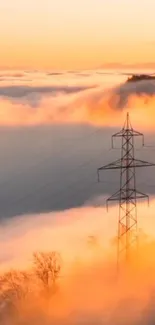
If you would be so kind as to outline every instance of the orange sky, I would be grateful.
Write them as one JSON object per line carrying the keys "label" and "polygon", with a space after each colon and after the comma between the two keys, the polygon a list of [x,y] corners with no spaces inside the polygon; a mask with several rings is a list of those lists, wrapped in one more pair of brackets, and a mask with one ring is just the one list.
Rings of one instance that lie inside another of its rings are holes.
{"label": "orange sky", "polygon": [[98,3],[94,0],[39,0],[41,1],[33,0],[6,0],[0,3],[1,21],[0,39],[1,37],[0,67],[21,68],[38,68],[42,69],[47,68],[57,69],[90,68],[96,68],[108,62],[135,63],[140,62],[151,62],[155,61],[155,24],[154,20],[155,4],[155,0],[98,0]]}

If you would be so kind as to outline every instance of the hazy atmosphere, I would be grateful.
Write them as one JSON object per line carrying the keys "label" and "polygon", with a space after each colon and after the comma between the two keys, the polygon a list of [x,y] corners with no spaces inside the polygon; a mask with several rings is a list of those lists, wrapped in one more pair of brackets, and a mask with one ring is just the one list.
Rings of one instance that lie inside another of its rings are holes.
{"label": "hazy atmosphere", "polygon": [[[105,206],[105,201],[108,196],[117,191],[119,182],[119,171],[103,171],[100,184],[97,180],[97,168],[119,158],[121,153],[121,141],[116,141],[113,151],[111,145],[111,135],[116,132],[123,126],[127,111],[130,112],[130,117],[134,128],[145,133],[145,144],[143,148],[141,139],[137,139],[135,154],[139,159],[155,162],[155,147],[153,121],[153,111],[155,87],[153,81],[142,81],[136,86],[125,84],[126,76],[108,74],[103,69],[93,71],[70,71],[48,72],[6,71],[1,72],[1,92],[0,139],[1,156],[0,179],[1,184],[0,193],[1,241],[3,248],[0,254],[2,270],[8,270],[16,267],[20,269],[30,267],[32,260],[32,254],[36,251],[45,251],[55,250],[60,252],[64,262],[62,271],[67,277],[60,286],[63,295],[68,297],[68,305],[59,311],[62,315],[67,312],[67,316],[63,316],[62,322],[70,318],[68,312],[81,307],[81,302],[74,301],[70,306],[70,288],[66,289],[66,280],[69,286],[77,292],[76,287],[80,279],[86,276],[88,282],[103,272],[108,275],[107,268],[112,272],[112,279],[115,273],[115,247],[112,243],[117,233],[118,208],[112,206],[108,213]],[[138,205],[139,223],[142,233],[150,237],[151,243],[153,249],[154,231],[152,226],[155,222],[153,217],[154,203],[155,180],[153,167],[147,169],[147,174],[143,169],[137,170],[137,186],[139,190],[151,195],[150,208],[146,203]],[[100,297],[94,311],[94,316],[90,316],[87,310],[93,301],[87,301],[88,288],[84,286],[85,306],[83,311],[89,318],[97,317],[102,318],[105,311],[100,311],[102,300]],[[89,236],[96,236],[98,243],[96,253],[90,252],[86,242]],[[98,284],[95,279],[91,294],[95,295],[100,293]],[[106,302],[111,316],[110,308],[122,298],[113,296],[113,303]],[[121,282],[121,289],[125,295],[129,295],[128,289]],[[71,271],[75,278],[71,284],[67,279]],[[108,252],[109,248],[111,262],[105,261]],[[77,259],[81,261],[78,267],[73,266]],[[88,276],[88,267],[94,272]],[[72,317],[73,323],[76,319],[80,315]],[[118,322],[123,318],[119,314]],[[144,255],[141,263],[144,263]],[[105,279],[102,285],[105,287]]]}
{"label": "hazy atmosphere", "polygon": [[1,16],[1,29],[0,33],[1,41],[1,52],[0,56],[1,60],[0,66],[4,69],[9,68],[22,69],[20,68],[37,69],[94,69],[111,63],[117,67],[116,63],[123,64],[141,65],[148,68],[155,68],[155,62],[154,15],[155,5],[154,0],[98,0],[98,3],[94,0],[59,0],[55,1],[51,0],[32,0],[13,0],[1,0],[0,4]]}
{"label": "hazy atmosphere", "polygon": [[[133,127],[145,132],[145,143],[146,147],[142,148],[142,143],[138,139],[136,144],[137,148],[136,154],[139,159],[155,161],[155,146],[152,113],[153,108],[155,88],[154,83],[143,82],[135,88],[130,85],[119,84],[121,78],[117,76],[106,76],[103,71],[74,73],[64,72],[55,75],[51,72],[43,73],[24,73],[11,72],[9,76],[7,72],[3,74],[0,90],[1,96],[0,135],[1,161],[1,172],[0,176],[1,184],[0,192],[1,218],[11,216],[28,213],[42,213],[54,210],[62,210],[83,205],[85,202],[93,200],[99,195],[107,195],[118,189],[119,172],[103,172],[102,183],[97,184],[97,168],[120,157],[121,142],[116,141],[116,150],[111,150],[111,135],[123,126],[126,111],[129,110]],[[142,190],[154,195],[155,185],[151,167],[145,175],[143,170],[138,171],[137,182]],[[143,111],[143,115],[139,119],[139,110]]]}
{"label": "hazy atmosphere", "polygon": [[[52,0],[36,1],[14,0],[1,0],[0,5],[1,27],[0,80],[0,272],[0,324],[6,325],[96,325],[153,324],[155,320],[155,258],[155,106],[155,27],[154,18],[155,4],[153,0],[106,0],[102,1]],[[109,163],[112,170],[97,170]]]}

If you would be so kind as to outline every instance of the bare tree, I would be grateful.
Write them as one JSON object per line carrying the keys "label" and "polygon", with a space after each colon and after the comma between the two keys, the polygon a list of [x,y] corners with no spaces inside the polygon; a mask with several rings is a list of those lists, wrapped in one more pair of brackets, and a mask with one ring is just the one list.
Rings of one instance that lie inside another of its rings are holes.
{"label": "bare tree", "polygon": [[56,289],[56,282],[60,275],[61,268],[62,264],[62,261],[60,256],[59,253],[55,252],[36,252],[38,253],[34,253],[33,256],[34,270],[37,277],[42,283],[45,289],[49,292],[50,292],[54,293]]}
{"label": "bare tree", "polygon": [[14,270],[10,270],[12,271],[6,272],[0,276],[0,307],[1,315],[4,314],[17,314],[28,296],[29,291],[30,293],[30,288],[29,281],[30,283],[30,278],[27,272],[18,271]]}

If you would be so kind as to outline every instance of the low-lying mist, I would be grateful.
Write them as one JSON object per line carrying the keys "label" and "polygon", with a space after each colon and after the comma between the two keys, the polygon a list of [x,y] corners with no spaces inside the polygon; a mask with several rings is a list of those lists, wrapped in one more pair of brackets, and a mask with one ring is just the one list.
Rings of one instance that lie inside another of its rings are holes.
{"label": "low-lying mist", "polygon": [[95,208],[88,206],[62,212],[33,216],[17,217],[1,225],[0,237],[2,250],[0,254],[1,262],[1,274],[0,278],[1,284],[1,307],[0,312],[2,324],[71,324],[111,324],[138,323],[150,324],[155,315],[152,307],[154,303],[154,289],[155,281],[154,277],[155,267],[154,255],[155,247],[153,224],[155,202],[151,201],[150,209],[146,204],[140,204],[138,208],[139,226],[141,230],[139,234],[139,259],[132,258],[130,265],[127,270],[122,264],[119,278],[116,273],[116,242],[118,209],[113,206],[108,214],[104,208]]}
{"label": "low-lying mist", "polygon": [[62,74],[42,74],[38,76],[38,74],[29,74],[29,80],[25,77],[19,79],[18,75],[14,79],[13,85],[7,75],[5,81],[1,81],[0,92],[1,103],[0,118],[0,125],[11,126],[15,126],[20,125],[24,126],[50,124],[82,123],[94,125],[111,126],[115,126],[119,125],[126,111],[130,111],[135,124],[145,127],[153,127],[153,123],[155,96],[155,81],[146,81],[127,83],[117,76],[117,80],[101,74],[96,75],[93,71],[84,77],[81,72],[81,75],[64,73]]}
{"label": "low-lying mist", "polygon": [[[3,154],[1,158],[1,189],[0,193],[1,211],[0,236],[0,313],[1,325],[84,325],[96,325],[153,324],[155,319],[154,305],[155,279],[155,239],[154,222],[155,200],[151,200],[149,209],[146,204],[138,204],[139,249],[138,258],[134,253],[127,269],[122,262],[119,278],[116,273],[116,259],[118,208],[113,205],[107,214],[104,206],[105,198],[102,194],[106,195],[117,187],[117,178],[110,176],[100,184],[100,189],[93,190],[92,182],[96,183],[96,168],[113,158],[120,157],[118,152],[111,158],[107,141],[111,133],[110,128],[122,125],[126,111],[130,111],[134,128],[138,126],[145,128],[149,131],[154,128],[154,116],[155,84],[150,81],[128,84],[118,78],[114,80],[106,79],[104,74],[68,72],[58,73],[20,72],[0,75],[0,106],[1,146]],[[151,171],[145,177],[141,174],[137,182],[142,190],[153,183],[153,175]],[[90,138],[89,131],[96,131],[91,126],[111,127],[103,128],[99,138]],[[144,153],[151,162],[153,154],[144,150]],[[73,209],[63,211],[64,207],[77,206]],[[96,159],[93,166],[89,166],[92,159]],[[81,139],[80,147],[78,152],[78,139]],[[73,190],[78,180],[77,192]],[[53,205],[56,210],[49,213],[41,212],[54,210]],[[23,166],[28,169],[24,175]],[[144,184],[139,184],[140,177]],[[61,201],[55,205],[54,200]],[[10,212],[4,211],[7,206]],[[152,131],[151,142],[154,135]],[[81,209],[79,206],[85,202]]]}

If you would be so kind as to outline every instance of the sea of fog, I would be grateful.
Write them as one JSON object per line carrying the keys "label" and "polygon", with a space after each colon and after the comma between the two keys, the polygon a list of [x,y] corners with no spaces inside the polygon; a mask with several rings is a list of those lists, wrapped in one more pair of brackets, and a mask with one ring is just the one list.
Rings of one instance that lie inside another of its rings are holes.
{"label": "sea of fog", "polygon": [[[2,274],[10,269],[25,270],[31,268],[33,261],[32,256],[35,251],[59,251],[63,260],[63,273],[66,280],[62,280],[62,289],[55,301],[50,303],[50,313],[46,308],[46,303],[40,300],[40,291],[33,291],[32,298],[37,297],[38,304],[31,309],[27,302],[27,311],[22,309],[23,318],[20,324],[33,324],[32,317],[35,313],[36,324],[52,324],[57,322],[61,324],[110,324],[114,321],[119,324],[135,322],[151,323],[154,316],[152,309],[154,286],[154,251],[155,221],[154,217],[155,205],[154,199],[155,189],[155,167],[141,168],[136,173],[137,189],[150,195],[150,206],[143,202],[138,203],[138,225],[142,239],[140,266],[135,267],[136,279],[131,273],[129,282],[124,276],[118,288],[114,280],[113,273],[115,266],[115,240],[117,233],[118,207],[113,204],[107,213],[105,204],[107,197],[119,190],[119,171],[107,171],[102,173],[100,183],[97,182],[97,168],[119,159],[121,154],[121,143],[116,140],[115,149],[111,149],[111,136],[122,128],[128,111],[133,128],[145,134],[145,144],[143,148],[141,138],[135,141],[135,158],[155,163],[155,111],[155,83],[151,81],[145,81],[135,84],[127,84],[126,80],[129,72],[94,70],[92,71],[0,71],[0,241],[1,245],[0,256]],[[88,236],[94,236],[97,240],[96,250],[92,252],[88,244]],[[4,324],[10,325],[10,320],[5,319]],[[56,311],[53,315],[52,305]],[[61,320],[57,315],[62,315]]]}

